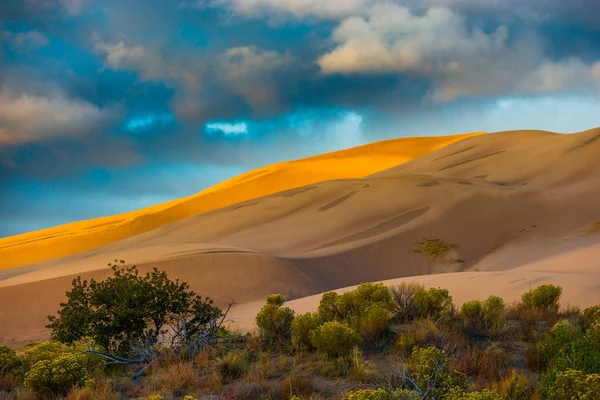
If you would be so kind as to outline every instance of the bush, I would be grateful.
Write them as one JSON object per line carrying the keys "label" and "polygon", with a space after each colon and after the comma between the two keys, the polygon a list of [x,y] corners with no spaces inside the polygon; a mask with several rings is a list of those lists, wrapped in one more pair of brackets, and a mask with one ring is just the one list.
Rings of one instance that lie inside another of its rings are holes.
{"label": "bush", "polygon": [[285,301],[285,297],[281,294],[272,294],[267,296],[266,300],[267,304],[271,304],[277,306],[281,306],[283,305]]}
{"label": "bush", "polygon": [[327,292],[323,294],[318,307],[318,313],[320,317],[323,322],[327,322],[341,319],[339,311],[337,307],[337,302],[338,294],[335,292]]}
{"label": "bush", "polygon": [[452,298],[449,294],[448,290],[440,288],[431,288],[423,292],[416,291],[414,299],[417,310],[418,316],[425,318],[429,316],[434,317],[438,317],[453,310]]}
{"label": "bush", "polygon": [[505,350],[494,345],[484,348],[474,346],[470,346],[465,353],[457,357],[452,364],[456,369],[468,375],[476,377],[479,381],[483,380],[489,382],[497,380],[508,374],[509,368],[509,361]]}
{"label": "bush", "polygon": [[292,323],[294,319],[294,311],[286,307],[281,307],[283,295],[271,295],[267,297],[267,302],[256,316],[255,320],[261,337],[266,341],[270,343],[281,342],[286,342],[291,339],[292,331]]}
{"label": "bush", "polygon": [[291,400],[296,396],[299,398],[309,398],[317,390],[311,379],[295,375],[291,375],[288,379],[282,381],[280,385],[280,391],[282,399],[287,400]]}
{"label": "bush", "polygon": [[297,315],[292,322],[291,328],[292,336],[295,342],[302,347],[308,349],[312,349],[313,347],[310,341],[310,332],[314,330],[319,327],[322,323],[320,315],[315,313],[305,313],[307,314]]}
{"label": "bush", "polygon": [[596,374],[586,374],[581,371],[569,369],[565,371],[557,373],[555,380],[548,385],[543,385],[540,389],[545,399],[552,400],[572,399],[585,400],[597,400],[600,393],[600,375]]}
{"label": "bush", "polygon": [[113,392],[110,385],[106,382],[99,383],[101,384],[85,387],[77,387],[70,391],[68,395],[65,398],[65,400],[118,400],[119,397],[117,393]]}
{"label": "bush", "polygon": [[556,286],[549,284],[542,285],[523,294],[521,298],[522,302],[529,307],[553,310],[558,311],[559,307],[559,301],[562,293],[562,289],[560,286]]}
{"label": "bush", "polygon": [[22,361],[17,355],[15,351],[11,349],[4,345],[0,345],[0,377],[4,377],[11,376],[16,377],[21,376],[23,372],[23,368]]}
{"label": "bush", "polygon": [[25,376],[25,385],[43,395],[64,395],[73,387],[86,385],[88,377],[87,372],[81,362],[81,358],[73,354],[63,354],[51,360],[43,360],[34,364]]}
{"label": "bush", "polygon": [[360,318],[360,329],[373,343],[377,343],[381,335],[387,328],[389,320],[391,316],[389,310],[380,304],[373,304],[366,309],[364,313]]}
{"label": "bush", "polygon": [[359,345],[361,342],[361,337],[346,324],[336,321],[332,321],[325,323],[310,333],[310,339],[311,343],[319,352],[326,353],[329,357],[344,356],[349,354],[353,347]]}
{"label": "bush", "polygon": [[400,389],[395,390],[391,392],[386,391],[380,388],[376,389],[363,389],[350,392],[345,396],[343,400],[418,400],[421,398],[417,392]]}
{"label": "bush", "polygon": [[477,300],[465,302],[461,308],[461,315],[464,321],[470,326],[496,333],[503,327],[506,320],[505,310],[506,306],[504,301],[502,298],[495,296],[490,296],[488,299],[482,302]]}
{"label": "bush", "polygon": [[115,354],[130,355],[132,351],[141,347],[146,348],[157,342],[163,328],[168,325],[182,335],[185,327],[187,340],[199,339],[212,327],[211,323],[222,315],[220,310],[212,305],[212,299],[203,299],[190,290],[188,284],[170,280],[165,273],[156,269],[142,277],[135,266],[126,267],[123,260],[118,266],[115,259],[115,264],[110,264],[114,276],[99,282],[93,279],[88,282],[78,277],[73,280],[71,289],[67,294],[67,303],[61,303],[57,316],[48,316],[50,324],[46,327],[52,329],[52,338],[65,343],[71,343],[79,338],[88,337],[107,351]]}
{"label": "bush", "polygon": [[429,387],[433,398],[443,398],[453,388],[465,389],[467,384],[467,379],[464,374],[454,371],[450,372],[448,357],[444,351],[435,347],[421,348],[415,347],[406,365],[406,375],[402,377],[405,381],[404,384],[408,385],[408,376],[410,376],[410,385],[417,385],[423,394]]}
{"label": "bush", "polygon": [[600,305],[599,305],[587,308],[583,311],[583,316],[585,324],[589,326],[595,322],[600,322]]}
{"label": "bush", "polygon": [[395,304],[394,313],[396,318],[400,321],[411,321],[419,316],[419,310],[415,301],[415,297],[418,292],[421,296],[426,290],[423,285],[412,282],[402,282],[401,284],[390,288],[391,293]]}
{"label": "bush", "polygon": [[444,398],[444,400],[508,400],[506,396],[502,395],[495,390],[485,389],[480,392],[476,392],[466,393],[462,390],[458,388],[453,388]]}

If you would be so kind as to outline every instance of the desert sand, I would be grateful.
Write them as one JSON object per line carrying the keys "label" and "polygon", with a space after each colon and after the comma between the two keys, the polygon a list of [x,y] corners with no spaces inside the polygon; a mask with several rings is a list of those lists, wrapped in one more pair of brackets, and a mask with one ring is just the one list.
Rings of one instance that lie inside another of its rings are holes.
{"label": "desert sand", "polygon": [[[538,131],[519,131],[446,138],[442,140],[412,139],[363,147],[279,166],[279,178],[268,168],[236,178],[203,192],[209,201],[179,207],[189,214],[186,218],[174,218],[170,211],[133,215],[120,234],[117,228],[97,227],[94,235],[80,232],[72,227],[94,226],[88,221],[72,225],[64,236],[42,240],[39,232],[0,241],[0,258],[5,269],[0,272],[0,341],[15,346],[48,337],[44,317],[55,312],[74,276],[103,278],[108,276],[107,263],[117,258],[139,265],[143,271],[155,266],[189,283],[196,292],[213,297],[222,306],[234,298],[237,304],[230,315],[233,327],[252,330],[252,320],[268,293],[282,293],[292,300],[287,303],[299,313],[317,308],[319,293],[351,287],[365,281],[383,281],[390,285],[406,279],[448,288],[457,303],[496,294],[511,302],[531,287],[550,282],[564,287],[563,302],[584,307],[600,303],[600,224],[600,129],[567,135]],[[439,239],[457,246],[445,259],[430,263],[424,256],[413,251],[423,239]],[[84,244],[61,252],[63,259],[42,246],[61,247],[61,243]],[[139,228],[135,220],[161,220]],[[47,261],[29,266],[37,256],[38,250]],[[108,240],[100,239],[105,229]],[[15,250],[6,250],[12,242]]]}
{"label": "desert sand", "polygon": [[482,131],[468,134],[439,137],[424,137],[390,140],[308,158],[271,165],[238,176],[209,188],[193,196],[118,215],[82,221],[33,232],[0,239],[0,270],[36,263],[70,255],[92,249],[152,230],[192,215],[289,189],[332,179],[359,178],[394,166],[418,157],[470,136],[481,135]]}

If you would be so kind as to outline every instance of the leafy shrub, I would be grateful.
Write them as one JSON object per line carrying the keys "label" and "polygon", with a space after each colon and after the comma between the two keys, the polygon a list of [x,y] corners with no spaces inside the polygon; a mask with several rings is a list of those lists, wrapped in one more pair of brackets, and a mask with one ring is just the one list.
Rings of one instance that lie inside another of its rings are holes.
{"label": "leafy shrub", "polygon": [[295,342],[301,346],[307,349],[312,349],[312,345],[310,341],[310,332],[314,330],[322,324],[322,321],[320,315],[315,313],[305,313],[307,314],[297,315],[292,322],[291,327],[292,336]]}
{"label": "leafy shrub", "polygon": [[402,389],[397,389],[393,391],[387,391],[379,388],[377,389],[363,389],[350,392],[345,396],[343,400],[419,400],[420,398],[419,393]]}
{"label": "leafy shrub", "polygon": [[508,400],[506,396],[502,395],[495,390],[485,389],[480,392],[474,392],[466,393],[462,390],[458,388],[453,388],[444,398],[444,400]]}
{"label": "leafy shrub", "polygon": [[294,311],[289,308],[281,306],[281,300],[283,296],[279,295],[269,295],[266,304],[257,315],[255,319],[261,337],[266,341],[270,343],[281,342],[285,342],[291,340],[292,330],[292,323],[294,319]]}
{"label": "leafy shrub", "polygon": [[434,317],[438,317],[453,310],[452,298],[447,289],[437,288],[431,288],[423,292],[419,291],[415,293],[414,300],[418,311],[418,316],[425,318],[429,316]]}
{"label": "leafy shrub", "polygon": [[349,354],[353,347],[359,345],[361,342],[361,337],[346,324],[336,321],[332,321],[325,323],[310,333],[310,340],[312,345],[320,352],[325,353],[330,357],[343,356]]}
{"label": "leafy shrub", "polygon": [[599,305],[587,308],[583,311],[583,315],[584,321],[588,326],[595,322],[600,322],[600,305]]}
{"label": "leafy shrub", "polygon": [[442,341],[442,335],[439,329],[434,322],[428,319],[416,321],[412,324],[411,324],[408,331],[400,333],[397,337],[395,347],[404,355],[410,355],[414,346],[422,347],[428,344],[437,344]]}
{"label": "leafy shrub", "polygon": [[401,284],[390,288],[393,299],[395,303],[394,313],[396,318],[400,321],[411,321],[419,316],[419,311],[415,299],[416,294],[419,293],[421,294],[427,291],[423,285],[413,282],[402,282]]}
{"label": "leafy shrub", "polygon": [[370,340],[375,343],[378,341],[381,335],[387,328],[390,317],[391,316],[389,310],[380,304],[373,304],[365,310],[363,315],[360,318],[360,325],[361,331],[365,333]]}
{"label": "leafy shrub", "polygon": [[266,300],[267,304],[271,304],[277,306],[281,306],[283,305],[285,301],[285,297],[281,294],[272,294],[267,296]]}
{"label": "leafy shrub", "polygon": [[34,364],[25,376],[25,384],[32,389],[44,395],[64,395],[72,387],[85,385],[88,378],[87,372],[81,362],[81,358],[73,354],[63,354],[51,360],[43,360]]}
{"label": "leafy shrub", "polygon": [[141,277],[137,268],[124,266],[124,260],[117,264],[115,259],[115,264],[109,264],[113,271],[113,276],[103,281],[90,280],[89,282],[78,277],[73,280],[71,289],[67,294],[67,303],[61,303],[57,316],[49,316],[48,328],[52,329],[53,338],[61,342],[71,343],[81,337],[90,337],[100,346],[111,353],[129,355],[134,348],[145,347],[156,343],[161,332],[167,324],[182,335],[185,327],[186,339],[201,338],[210,327],[210,323],[222,315],[220,310],[212,305],[212,299],[203,299],[190,290],[188,284],[170,280],[165,273],[156,269]]}
{"label": "leafy shrub", "polygon": [[521,298],[522,302],[526,305],[535,308],[539,308],[553,310],[559,310],[559,302],[562,292],[562,288],[559,286],[555,286],[547,283],[546,285],[542,285],[523,294]]}
{"label": "leafy shrub", "polygon": [[17,355],[15,351],[11,349],[4,345],[0,345],[0,377],[12,376],[16,377],[21,375],[23,368],[22,361]]}
{"label": "leafy shrub", "polygon": [[443,350],[433,347],[421,348],[415,347],[406,365],[404,374],[401,378],[405,380],[405,385],[409,384],[422,393],[430,390],[433,398],[443,398],[454,387],[462,389],[466,388],[467,383],[467,379],[465,375],[456,371],[450,371],[448,358],[446,354]]}
{"label": "leafy shrub", "polygon": [[549,384],[543,384],[540,389],[545,399],[554,400],[570,399],[587,400],[592,400],[597,399],[600,392],[600,375],[596,374],[587,374],[577,370],[569,369],[565,371],[557,373],[554,381]]}
{"label": "leafy shrub", "polygon": [[491,296],[483,302],[477,300],[465,302],[461,308],[461,315],[464,321],[470,326],[486,330],[492,332],[498,332],[503,326],[506,321],[505,309],[506,305],[502,298],[495,296]]}
{"label": "leafy shrub", "polygon": [[338,294],[335,292],[327,292],[323,294],[318,307],[318,313],[320,317],[323,322],[327,322],[341,319],[341,317],[337,306],[337,302]]}
{"label": "leafy shrub", "polygon": [[26,368],[29,369],[38,362],[43,361],[51,361],[63,355],[70,354],[75,354],[74,350],[68,346],[62,343],[53,341],[48,341],[28,346],[20,356]]}

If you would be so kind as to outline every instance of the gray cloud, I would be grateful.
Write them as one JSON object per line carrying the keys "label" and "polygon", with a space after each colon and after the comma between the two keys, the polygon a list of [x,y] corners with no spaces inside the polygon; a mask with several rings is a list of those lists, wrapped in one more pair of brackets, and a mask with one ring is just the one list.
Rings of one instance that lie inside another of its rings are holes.
{"label": "gray cloud", "polygon": [[6,87],[0,90],[0,145],[20,145],[32,142],[43,142],[62,137],[83,137],[96,134],[115,121],[120,111],[116,108],[100,108],[86,101],[67,97],[64,93],[58,92],[43,94],[20,92],[15,92]]}
{"label": "gray cloud", "polygon": [[407,74],[426,77],[434,83],[433,99],[448,101],[461,96],[488,94],[525,93],[532,94],[565,91],[584,91],[600,83],[595,79],[600,63],[586,63],[579,59],[572,59],[564,61],[548,61],[543,58],[540,40],[532,36],[509,41],[509,29],[501,24],[494,31],[487,33],[481,29],[469,26],[465,18],[446,8],[432,8],[422,15],[417,15],[407,8],[391,4],[373,6],[366,18],[353,17],[343,20],[334,31],[332,39],[336,44],[334,49],[320,57],[318,63],[324,73],[360,74],[389,73]]}

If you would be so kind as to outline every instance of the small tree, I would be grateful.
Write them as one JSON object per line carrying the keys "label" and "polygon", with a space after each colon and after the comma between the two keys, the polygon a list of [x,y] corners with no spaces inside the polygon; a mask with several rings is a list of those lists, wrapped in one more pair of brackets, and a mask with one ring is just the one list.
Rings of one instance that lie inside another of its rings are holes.
{"label": "small tree", "polygon": [[546,309],[556,311],[559,309],[559,302],[562,292],[562,288],[559,286],[555,286],[550,284],[546,284],[538,287],[527,292],[522,295],[522,302],[526,305],[533,308]]}
{"label": "small tree", "polygon": [[49,316],[48,328],[52,329],[52,338],[65,343],[71,343],[85,337],[90,338],[110,354],[144,359],[148,357],[148,349],[155,345],[161,337],[175,347],[201,340],[216,329],[216,321],[223,316],[221,310],[213,306],[213,302],[208,298],[203,299],[190,290],[187,283],[170,280],[165,272],[160,271],[155,268],[143,277],[135,266],[125,266],[122,259],[118,265],[116,260],[109,265],[113,271],[113,276],[103,281],[90,280],[89,282],[78,277],[73,280],[71,290],[66,294],[67,302],[61,303],[57,316]]}
{"label": "small tree", "polygon": [[281,295],[268,295],[266,301],[266,303],[256,316],[255,321],[261,336],[264,340],[271,344],[278,342],[283,343],[287,342],[291,339],[292,329],[292,323],[294,319],[294,311],[287,307],[282,307],[285,298]]}

